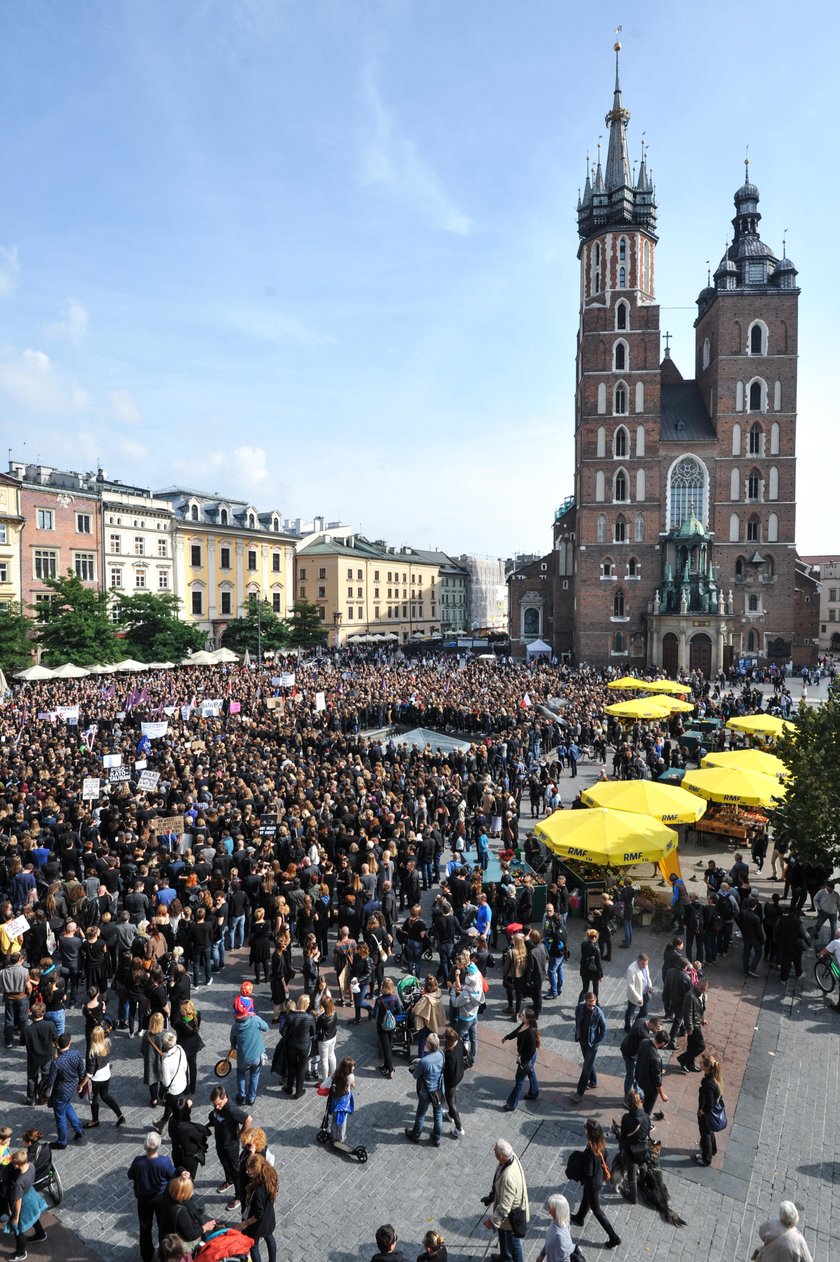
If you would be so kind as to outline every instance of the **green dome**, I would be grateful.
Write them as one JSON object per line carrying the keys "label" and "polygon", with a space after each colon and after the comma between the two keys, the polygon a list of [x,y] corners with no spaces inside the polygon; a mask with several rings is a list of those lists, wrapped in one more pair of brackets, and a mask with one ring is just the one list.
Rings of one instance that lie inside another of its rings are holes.
{"label": "green dome", "polygon": [[679,540],[686,540],[696,538],[700,538],[704,539],[708,538],[708,533],[706,529],[695,515],[692,503],[689,514],[676,532],[675,538]]}

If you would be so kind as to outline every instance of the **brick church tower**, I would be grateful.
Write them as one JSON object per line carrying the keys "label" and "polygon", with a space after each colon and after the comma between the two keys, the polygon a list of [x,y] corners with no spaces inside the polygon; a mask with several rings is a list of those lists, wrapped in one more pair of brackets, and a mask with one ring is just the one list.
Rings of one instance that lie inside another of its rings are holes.
{"label": "brick church tower", "polygon": [[616,76],[605,168],[600,153],[579,200],[580,321],[577,342],[575,412],[575,486],[574,659],[594,664],[686,666],[709,673],[744,655],[783,660],[790,656],[794,622],[795,426],[797,303],[796,271],[789,259],[776,257],[758,236],[758,190],[748,181],[735,196],[734,238],[709,287],[699,296],[696,326],[696,380],[684,380],[667,348],[661,353],[659,309],[655,299],[656,201],[644,150],[637,171],[632,171],[627,148],[628,110],[623,107],[616,45]]}

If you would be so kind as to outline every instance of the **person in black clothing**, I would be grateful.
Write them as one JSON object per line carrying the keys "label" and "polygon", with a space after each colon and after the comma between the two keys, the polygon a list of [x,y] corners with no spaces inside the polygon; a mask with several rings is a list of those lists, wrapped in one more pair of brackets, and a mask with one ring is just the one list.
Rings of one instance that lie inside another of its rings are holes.
{"label": "person in black clothing", "polygon": [[781,913],[781,895],[775,891],[764,905],[762,918],[764,931],[764,959],[772,969],[777,966],[777,951],[774,936],[775,926]]}
{"label": "person in black clothing", "polygon": [[536,1015],[533,1010],[527,1010],[517,1028],[503,1038],[504,1042],[515,1038],[517,1045],[517,1062],[514,1085],[502,1110],[508,1112],[515,1110],[522,1095],[525,1079],[528,1079],[529,1091],[525,1099],[534,1100],[539,1099],[539,1085],[535,1068],[540,1039]]}
{"label": "person in black clothing", "polygon": [[195,1092],[197,1077],[197,1058],[199,1051],[203,1049],[204,1043],[200,1035],[201,1015],[189,999],[172,1012],[174,1032],[179,1045],[183,1048],[186,1055],[188,1068],[188,1090],[191,1094]]}
{"label": "person in black clothing", "polygon": [[308,1010],[309,1002],[307,996],[302,996],[298,1002],[298,1009],[288,1014],[284,1037],[285,1051],[285,1093],[297,1099],[302,1097],[305,1092],[304,1083],[307,1063],[316,1029],[314,1017]]}
{"label": "person in black clothing", "polygon": [[47,1070],[53,1058],[55,1047],[55,1027],[53,1023],[44,1019],[46,1010],[43,1002],[35,1002],[30,1009],[30,1022],[27,1026],[24,1035],[27,1057],[27,1073],[26,1104],[31,1105],[42,1098]]}
{"label": "person in black clothing", "polygon": [[684,1072],[700,1072],[699,1067],[696,1063],[696,1059],[705,1049],[705,1041],[703,1035],[703,1027],[705,1023],[705,1005],[704,1000],[707,984],[705,980],[698,980],[697,985],[690,986],[683,1000],[681,1014],[687,1036],[686,1050],[678,1056],[677,1060]]}
{"label": "person in black clothing", "polygon": [[206,918],[206,909],[202,906],[197,909],[189,931],[189,939],[192,956],[192,967],[193,985],[198,988],[199,982],[199,967],[203,967],[204,977],[204,984],[208,986],[212,984],[212,951],[213,929],[212,925]]}
{"label": "person in black clothing", "polygon": [[406,905],[410,907],[420,901],[421,887],[420,878],[413,859],[409,859],[403,871],[400,886],[399,910],[403,910]]}
{"label": "person in black clothing", "polygon": [[194,1188],[192,1180],[188,1174],[182,1173],[171,1178],[164,1193],[157,1198],[155,1205],[158,1227],[159,1239],[170,1234],[178,1234],[188,1247],[188,1252],[197,1245],[204,1235],[215,1227],[215,1219],[205,1220],[203,1208],[193,1199]]}
{"label": "person in black clothing", "polygon": [[605,1158],[606,1144],[604,1133],[599,1123],[593,1119],[588,1119],[584,1128],[587,1144],[584,1154],[582,1186],[583,1190],[583,1197],[578,1211],[570,1216],[570,1221],[582,1227],[590,1209],[607,1234],[607,1248],[615,1248],[622,1242],[612,1227],[600,1205],[600,1195],[604,1182],[610,1178]]}
{"label": "person in black clothing", "polygon": [[781,913],[775,925],[773,935],[778,957],[780,971],[779,980],[783,983],[787,981],[792,967],[797,978],[802,977],[802,956],[804,948],[811,943],[801,920],[792,907],[781,908]]}
{"label": "person in black clothing", "polygon": [[384,1224],[378,1228],[375,1234],[377,1253],[371,1257],[371,1262],[407,1262],[405,1255],[396,1249],[398,1238],[396,1231],[391,1224]]}
{"label": "person in black clothing", "polygon": [[627,1111],[621,1119],[620,1144],[625,1167],[624,1185],[618,1189],[630,1203],[637,1204],[637,1167],[647,1162],[649,1158],[649,1142],[651,1124],[649,1116],[643,1109],[641,1097],[637,1091],[632,1090],[627,1093]]}
{"label": "person in black clothing", "polygon": [[191,1120],[192,1100],[183,1095],[174,1102],[168,1128],[169,1137],[172,1143],[172,1159],[177,1170],[185,1170],[194,1181],[199,1166],[205,1164],[210,1126],[201,1126]]}
{"label": "person in black clothing", "polygon": [[457,1090],[463,1078],[465,1070],[465,1050],[463,1041],[457,1031],[451,1026],[447,1026],[443,1033],[444,1061],[444,1091],[448,1115],[453,1125],[451,1135],[455,1138],[461,1138],[465,1134],[457,1102]]}
{"label": "person in black clothing", "polygon": [[601,951],[602,962],[611,962],[612,944],[611,922],[615,911],[615,904],[608,896],[604,895],[602,906],[594,911],[591,919],[592,927],[596,929],[598,934],[598,944]]}
{"label": "person in black clothing", "polygon": [[598,942],[598,933],[596,929],[592,928],[587,930],[581,946],[580,970],[581,982],[581,991],[577,1002],[582,1002],[587,992],[592,991],[598,999],[600,981],[603,977],[602,959]]}
{"label": "person in black clothing", "polygon": [[707,1119],[709,1114],[723,1094],[723,1083],[720,1065],[712,1055],[706,1053],[702,1059],[704,1075],[700,1083],[698,1098],[698,1122],[700,1141],[700,1152],[691,1155],[696,1164],[709,1166],[717,1150],[715,1134],[708,1125]]}
{"label": "person in black clothing", "polygon": [[219,1186],[218,1191],[225,1191],[234,1186],[237,1178],[240,1138],[242,1131],[250,1127],[252,1118],[246,1111],[230,1101],[224,1088],[218,1085],[211,1090],[211,1100],[213,1107],[207,1123],[213,1129],[217,1154],[224,1173],[224,1180]]}
{"label": "person in black clothing", "polygon": [[155,1216],[155,1204],[177,1171],[168,1155],[160,1153],[161,1137],[155,1132],[150,1132],[146,1137],[143,1155],[134,1158],[128,1170],[128,1177],[134,1186],[139,1224],[139,1249],[142,1262],[152,1262],[154,1251],[152,1228]]}
{"label": "person in black clothing", "polygon": [[762,954],[765,938],[763,923],[758,900],[751,897],[744,902],[738,921],[743,941],[743,970],[745,976],[754,978],[758,976],[756,969]]}
{"label": "person in black clothing", "polygon": [[661,1031],[661,1024],[658,1018],[638,1017],[622,1041],[620,1048],[625,1067],[624,1093],[625,1097],[637,1081],[635,1070],[639,1047],[643,1040],[653,1037]]}
{"label": "person in black clothing", "polygon": [[688,958],[702,963],[704,959],[704,910],[696,893],[692,892],[689,896],[685,911],[685,945]]}
{"label": "person in black clothing", "polygon": [[669,1045],[668,1035],[662,1030],[650,1037],[642,1038],[638,1046],[635,1069],[635,1080],[643,1097],[644,1111],[651,1116],[657,1097],[665,1103],[669,1100],[662,1087],[664,1067],[661,1051]]}
{"label": "person in black clothing", "polygon": [[459,935],[459,926],[451,905],[444,897],[438,897],[435,902],[432,918],[432,932],[438,948],[439,956],[439,966],[437,972],[437,981],[446,982],[450,974],[456,941]]}
{"label": "person in black clothing", "polygon": [[670,1040],[673,1045],[683,1031],[682,1005],[685,997],[692,985],[692,975],[687,971],[690,967],[688,961],[684,959],[676,962],[668,971],[665,978],[662,995],[663,1008],[667,1017],[672,1017],[672,1024],[670,1034]]}
{"label": "person in black clothing", "polygon": [[245,1213],[239,1229],[255,1241],[250,1252],[253,1262],[261,1262],[260,1241],[265,1241],[268,1262],[276,1262],[276,1245],[274,1237],[276,1222],[274,1203],[278,1192],[279,1183],[276,1171],[264,1156],[255,1153],[247,1160],[246,1171],[249,1180],[245,1193]]}

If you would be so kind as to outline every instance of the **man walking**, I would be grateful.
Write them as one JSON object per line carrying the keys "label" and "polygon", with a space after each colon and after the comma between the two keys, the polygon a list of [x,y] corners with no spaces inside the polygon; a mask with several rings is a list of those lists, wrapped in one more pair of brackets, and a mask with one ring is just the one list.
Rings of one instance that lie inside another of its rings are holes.
{"label": "man walking", "polygon": [[580,1103],[587,1089],[597,1087],[597,1075],[595,1071],[595,1064],[598,1050],[606,1035],[607,1029],[604,1013],[598,1005],[594,993],[588,991],[582,1002],[578,1003],[575,1014],[575,1038],[579,1045],[583,1056],[583,1065],[576,1092],[572,1097],[572,1103]]}
{"label": "man walking", "polygon": [[81,1143],[84,1139],[83,1129],[72,1103],[74,1096],[81,1093],[88,1081],[83,1053],[79,1050],[71,1048],[71,1036],[63,1033],[58,1040],[58,1052],[48,1071],[45,1089],[49,1096],[49,1103],[53,1111],[56,1125],[57,1141],[50,1144],[51,1149],[62,1150],[67,1148],[67,1121],[71,1124],[74,1134],[74,1142]]}
{"label": "man walking", "polygon": [[35,1002],[30,1011],[31,1021],[25,1032],[25,1040],[27,1056],[27,1073],[26,1104],[31,1105],[42,1101],[48,1069],[52,1060],[55,1048],[55,1027],[52,1022],[45,1021],[45,1005],[41,1002]]}
{"label": "man walking", "polygon": [[231,1050],[236,1050],[237,1066],[238,1105],[253,1104],[259,1087],[262,1059],[265,1050],[262,1036],[268,1032],[268,1024],[254,1012],[252,999],[238,995],[234,1001],[235,1017],[231,1027],[230,1036]]}
{"label": "man walking", "polygon": [[641,952],[635,962],[631,963],[626,971],[626,983],[627,1005],[625,1013],[624,1028],[628,1034],[632,1025],[638,1016],[646,1017],[652,991],[648,956]]}
{"label": "man walking", "polygon": [[499,1252],[490,1255],[491,1262],[523,1262],[522,1240],[513,1227],[519,1227],[523,1235],[530,1217],[528,1193],[523,1168],[510,1143],[503,1139],[498,1139],[494,1146],[494,1153],[497,1164],[491,1192],[482,1202],[490,1207],[489,1215],[484,1221],[485,1228],[498,1232]]}
{"label": "man walking", "polygon": [[154,1251],[152,1229],[154,1221],[154,1201],[165,1189],[169,1181],[177,1173],[169,1156],[160,1152],[161,1136],[153,1131],[146,1136],[143,1155],[134,1158],[128,1170],[128,1178],[133,1182],[139,1225],[139,1247],[141,1262],[152,1262]]}
{"label": "man walking", "polygon": [[639,1047],[643,1041],[653,1037],[661,1031],[661,1024],[658,1018],[647,1018],[639,1017],[633,1024],[630,1030],[622,1041],[620,1048],[625,1067],[624,1091],[625,1097],[636,1082],[636,1065]]}
{"label": "man walking", "polygon": [[[223,1180],[216,1190],[223,1192],[235,1186],[238,1176],[240,1148],[240,1137],[252,1124],[252,1118],[245,1110],[235,1105],[230,1101],[224,1088],[218,1085],[211,1090],[211,1100],[213,1107],[208,1120],[214,1133],[217,1155],[223,1170]],[[234,1196],[227,1205],[228,1210],[236,1208],[239,1202]]]}
{"label": "man walking", "polygon": [[412,1065],[411,1072],[416,1080],[417,1102],[416,1114],[413,1127],[405,1127],[405,1134],[413,1143],[419,1143],[425,1118],[430,1106],[433,1110],[433,1130],[431,1142],[436,1147],[440,1146],[442,1127],[442,1106],[444,1090],[444,1056],[439,1047],[438,1034],[430,1033],[426,1040],[424,1055]]}
{"label": "man walking", "polygon": [[8,962],[0,971],[0,989],[4,1002],[4,1042],[7,1049],[13,1046],[16,1031],[20,1042],[24,1042],[27,1005],[27,999],[31,989],[28,972],[21,962],[20,952],[14,951],[11,955]]}

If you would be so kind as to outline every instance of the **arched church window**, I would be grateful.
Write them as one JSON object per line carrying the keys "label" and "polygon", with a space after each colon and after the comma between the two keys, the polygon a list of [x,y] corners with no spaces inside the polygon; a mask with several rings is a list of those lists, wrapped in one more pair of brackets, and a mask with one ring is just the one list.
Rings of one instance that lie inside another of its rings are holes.
{"label": "arched church window", "polygon": [[596,536],[597,543],[604,543],[606,539],[607,519],[605,514],[600,514],[597,519]]}
{"label": "arched church window", "polygon": [[669,482],[669,501],[670,509],[668,521],[669,530],[678,527],[685,521],[693,507],[694,514],[701,522],[705,521],[707,475],[704,467],[696,457],[687,455],[676,462],[671,471]]}
{"label": "arched church window", "polygon": [[627,349],[626,344],[622,341],[615,343],[614,352],[614,370],[624,372],[627,368]]}
{"label": "arched church window", "polygon": [[760,424],[756,423],[750,428],[749,435],[749,454],[759,456],[763,454],[762,450],[763,444],[763,431]]}
{"label": "arched church window", "polygon": [[614,398],[614,413],[617,415],[627,415],[627,393],[626,386],[622,383],[616,386]]}
{"label": "arched church window", "polygon": [[759,380],[751,382],[749,389],[749,411],[764,411],[765,390],[764,383]]}
{"label": "arched church window", "polygon": [[627,431],[624,426],[619,426],[615,433],[614,442],[614,454],[618,457],[626,457],[628,453],[628,445],[629,441]]}
{"label": "arched church window", "polygon": [[619,269],[618,283],[618,287],[622,289],[626,287],[626,268],[622,266]]}
{"label": "arched church window", "polygon": [[617,590],[614,595],[613,606],[613,617],[625,617],[625,599],[624,594],[621,590]]}
{"label": "arched church window", "polygon": [[761,478],[758,470],[754,469],[749,472],[747,488],[747,499],[754,502],[758,501],[760,497]]}
{"label": "arched church window", "polygon": [[637,514],[635,519],[634,540],[636,542],[644,542],[644,515],[641,513]]}
{"label": "arched church window", "polygon": [[627,302],[621,300],[616,306],[616,330],[626,330],[629,326],[629,308]]}
{"label": "arched church window", "polygon": [[751,516],[747,523],[747,542],[758,542],[760,539],[760,519],[756,516]]}
{"label": "arched church window", "polygon": [[626,262],[627,254],[627,242],[626,238],[622,237],[619,242],[619,249],[618,256],[620,262]]}
{"label": "arched church window", "polygon": [[622,468],[616,474],[614,484],[614,501],[623,503],[628,500],[628,485],[626,473]]}
{"label": "arched church window", "polygon": [[622,543],[626,542],[626,523],[625,518],[621,515],[615,520],[614,531],[614,542],[618,543]]}

